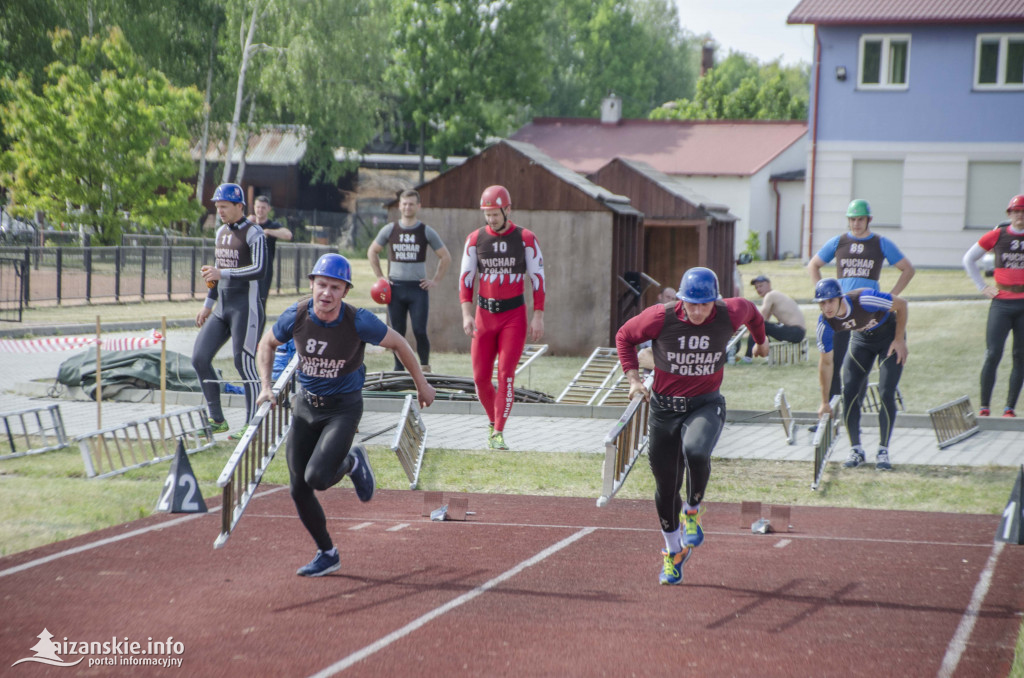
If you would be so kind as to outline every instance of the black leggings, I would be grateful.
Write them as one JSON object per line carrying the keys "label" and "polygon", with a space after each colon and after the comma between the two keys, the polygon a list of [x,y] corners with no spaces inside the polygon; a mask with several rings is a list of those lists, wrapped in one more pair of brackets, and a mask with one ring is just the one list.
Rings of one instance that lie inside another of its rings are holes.
{"label": "black leggings", "polygon": [[256,350],[263,328],[265,316],[263,307],[258,296],[258,286],[252,285],[242,291],[222,290],[218,308],[213,311],[201,328],[193,346],[192,364],[200,380],[210,417],[217,422],[225,421],[220,396],[223,384],[217,382],[218,376],[212,365],[214,357],[227,341],[231,340],[235,366],[243,382],[246,405],[246,424],[255,414],[260,379],[256,364]]}
{"label": "black leggings", "polygon": [[[806,332],[805,328],[777,323],[771,323],[765,322],[765,329],[766,333],[769,338],[792,343],[799,343],[805,338]],[[747,345],[746,356],[751,358],[754,345],[753,337],[749,335]]]}
{"label": "black leggings", "polygon": [[[389,318],[392,328],[400,335],[405,336],[407,326],[406,321],[407,313],[411,320],[412,330],[416,343],[417,354],[421,365],[429,365],[430,345],[427,330],[429,307],[429,292],[421,288],[419,281],[391,280],[392,296],[388,309]],[[406,369],[395,354],[395,372]]]}
{"label": "black leggings", "polygon": [[1024,299],[1005,300],[993,299],[990,306],[987,323],[985,358],[981,373],[981,407],[985,408],[989,407],[996,379],[997,368],[1001,360],[1006,340],[1012,330],[1013,335],[1011,372],[1009,377],[1006,407],[1015,408],[1024,380]]}
{"label": "black leggings", "polygon": [[873,364],[877,359],[879,367],[878,388],[881,402],[878,414],[880,446],[888,448],[897,411],[895,394],[904,366],[898,362],[896,354],[886,355],[895,337],[895,319],[891,316],[884,324],[870,331],[838,333],[852,335],[843,365],[843,403],[845,424],[852,447],[861,444],[861,404]]}
{"label": "black leggings", "polygon": [[679,528],[679,516],[683,503],[680,493],[685,473],[688,503],[694,507],[702,501],[710,477],[712,452],[723,430],[726,414],[725,400],[719,391],[691,398],[692,411],[680,413],[661,408],[652,398],[649,419],[649,463],[656,483],[655,504],[663,532],[672,532]]}
{"label": "black leggings", "polygon": [[301,394],[295,397],[292,427],[287,444],[287,459],[289,471],[291,495],[301,521],[321,551],[331,550],[333,544],[327,529],[325,514],[313,491],[324,491],[336,484],[351,470],[352,462],[349,453],[363,410],[362,395],[360,391],[335,397],[339,403],[335,406],[317,409],[310,407]]}

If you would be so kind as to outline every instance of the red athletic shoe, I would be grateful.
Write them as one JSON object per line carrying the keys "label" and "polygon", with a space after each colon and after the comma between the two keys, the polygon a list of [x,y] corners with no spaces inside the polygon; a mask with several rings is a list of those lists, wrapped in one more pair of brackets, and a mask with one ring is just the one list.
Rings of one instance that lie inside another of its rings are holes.
{"label": "red athletic shoe", "polygon": [[1007,407],[1007,409],[1006,407],[1002,416],[1005,418],[1015,418],[1016,416],[1013,408],[1011,408]]}
{"label": "red athletic shoe", "polygon": [[986,407],[979,408],[979,412],[978,416],[985,417],[989,416],[990,414],[990,409]]}

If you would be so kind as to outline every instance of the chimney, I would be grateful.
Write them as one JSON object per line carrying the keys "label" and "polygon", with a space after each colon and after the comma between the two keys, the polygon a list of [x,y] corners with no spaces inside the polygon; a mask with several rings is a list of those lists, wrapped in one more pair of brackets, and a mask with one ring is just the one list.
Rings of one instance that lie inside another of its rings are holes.
{"label": "chimney", "polygon": [[702,49],[701,60],[700,76],[704,76],[714,65],[714,49],[715,49],[713,41],[708,40],[703,43]]}
{"label": "chimney", "polygon": [[601,109],[601,124],[617,125],[621,119],[621,99],[612,93],[602,100]]}

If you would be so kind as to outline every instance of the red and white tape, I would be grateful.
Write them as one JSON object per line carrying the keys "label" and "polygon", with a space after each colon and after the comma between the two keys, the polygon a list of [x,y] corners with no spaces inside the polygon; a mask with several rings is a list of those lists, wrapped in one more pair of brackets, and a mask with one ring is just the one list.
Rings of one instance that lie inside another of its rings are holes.
{"label": "red and white tape", "polygon": [[[0,340],[0,352],[19,353],[35,353],[61,351],[93,346],[97,345],[97,339],[93,337],[55,337],[50,338],[23,340]],[[103,339],[99,342],[102,349],[107,350],[132,350],[149,346],[157,345],[163,340],[163,336],[155,330],[146,336]]]}

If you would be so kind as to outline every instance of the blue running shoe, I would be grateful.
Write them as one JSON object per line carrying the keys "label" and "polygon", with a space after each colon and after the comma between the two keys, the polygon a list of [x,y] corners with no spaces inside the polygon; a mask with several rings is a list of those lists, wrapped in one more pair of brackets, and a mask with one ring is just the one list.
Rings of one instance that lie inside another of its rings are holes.
{"label": "blue running shoe", "polygon": [[683,550],[677,553],[671,553],[662,549],[663,563],[663,568],[659,578],[660,584],[665,585],[676,585],[682,583],[683,579],[683,566],[692,553],[691,549],[684,547]]}
{"label": "blue running shoe", "polygon": [[311,577],[319,577],[336,571],[340,569],[340,555],[336,553],[332,556],[324,553],[318,549],[315,557],[311,562],[297,570],[296,574],[300,576]]}
{"label": "blue running shoe", "polygon": [[356,445],[351,448],[350,454],[354,456],[357,462],[355,469],[350,472],[350,477],[354,486],[357,496],[361,502],[368,502],[373,498],[375,491],[375,481],[374,474],[368,456],[364,447],[360,445]]}
{"label": "blue running shoe", "polygon": [[701,545],[704,540],[704,534],[702,529],[701,518],[703,511],[703,506],[684,510],[680,518],[683,525],[683,536],[682,543],[684,547],[696,547]]}

